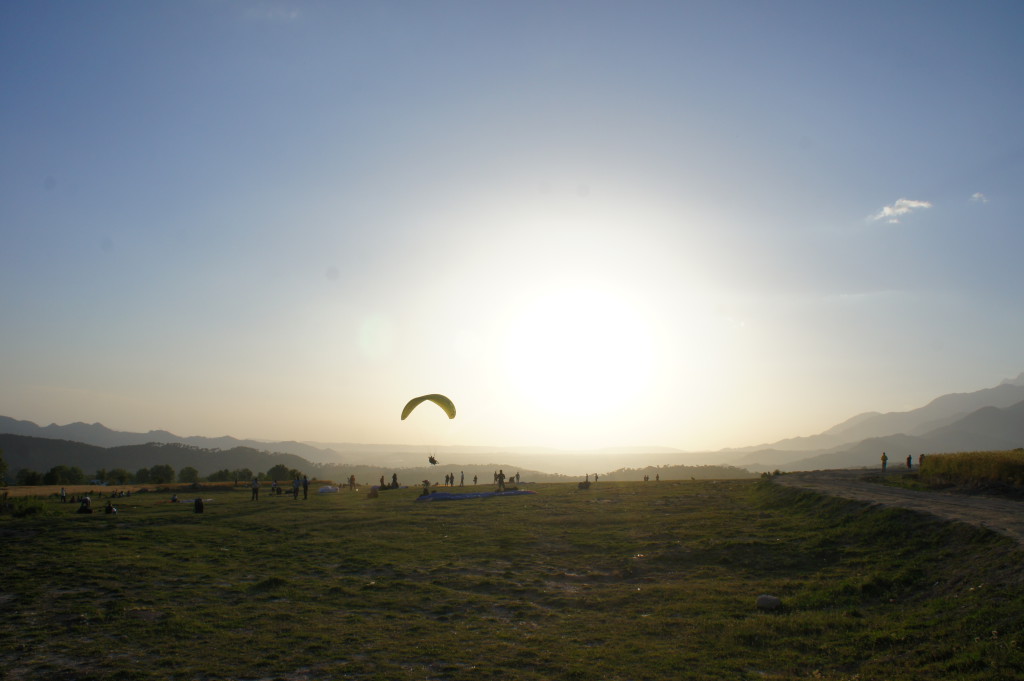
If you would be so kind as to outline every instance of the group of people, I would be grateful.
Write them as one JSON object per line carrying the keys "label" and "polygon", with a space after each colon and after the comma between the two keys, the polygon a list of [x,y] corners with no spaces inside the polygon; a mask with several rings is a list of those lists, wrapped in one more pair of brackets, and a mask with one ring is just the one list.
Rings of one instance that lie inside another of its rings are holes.
{"label": "group of people", "polygon": [[397,477],[397,473],[393,473],[391,482],[388,484],[385,483],[385,479],[383,474],[380,479],[380,484],[378,489],[382,490],[393,489],[399,489],[399,485]]}
{"label": "group of people", "polygon": [[[79,506],[75,513],[82,514],[89,514],[93,513],[92,502],[91,497],[87,495],[82,495],[79,499]],[[107,514],[117,514],[118,510],[113,505],[109,498],[103,511]]]}
{"label": "group of people", "polygon": [[[293,499],[298,499],[299,491],[301,487],[303,494],[303,499],[308,499],[309,482],[308,477],[304,475],[301,479],[296,476],[291,484]],[[251,501],[258,501],[261,484],[258,478],[254,477],[251,483]],[[283,494],[283,486],[278,485],[278,481],[274,480],[271,486],[271,494],[274,496]]]}
{"label": "group of people", "polygon": [[[455,472],[445,475],[444,486],[448,486],[455,487]],[[459,485],[460,487],[464,486],[464,472],[460,472],[459,479]],[[475,477],[474,479],[474,485],[475,483]]]}
{"label": "group of people", "polygon": [[[510,477],[505,475],[502,468],[493,473],[493,482],[500,490],[504,490],[506,478],[510,484],[519,484],[521,480],[521,473],[518,472]],[[455,486],[456,476],[454,472],[445,475],[444,486]],[[459,481],[458,486],[463,488],[465,479],[464,471],[459,473]],[[474,475],[471,482],[474,486],[478,484],[478,476]]]}
{"label": "group of people", "polygon": [[[506,488],[506,478],[510,484],[519,484],[522,475],[518,472],[514,475],[508,476],[501,470],[493,472],[493,480],[499,491],[504,491]],[[454,473],[445,474],[443,487],[456,487],[456,474]],[[385,485],[383,475],[380,481],[381,485],[380,489],[398,488],[397,483],[396,476],[393,476],[392,486]],[[464,471],[460,471],[458,478],[458,486],[463,488],[465,480],[465,475]],[[429,491],[431,484],[429,480],[423,480],[422,483],[424,489]],[[478,476],[474,475],[471,482],[474,486],[478,485]],[[433,486],[441,486],[439,483],[435,482]]]}
{"label": "group of people", "polygon": [[[504,491],[506,476],[503,471],[504,470],[498,469],[500,470],[494,473],[494,482],[498,487],[499,491]],[[509,483],[512,484],[519,484],[521,479],[521,475],[518,471],[516,474],[508,477]],[[476,478],[474,476],[474,483],[476,482]]]}
{"label": "group of people", "polygon": [[[881,459],[882,467],[883,471],[887,470],[887,465],[889,458],[885,452],[882,452]],[[908,454],[905,461],[907,470],[911,470],[913,463],[913,456]],[[925,455],[921,453],[918,457],[918,464],[919,468],[922,465]]]}

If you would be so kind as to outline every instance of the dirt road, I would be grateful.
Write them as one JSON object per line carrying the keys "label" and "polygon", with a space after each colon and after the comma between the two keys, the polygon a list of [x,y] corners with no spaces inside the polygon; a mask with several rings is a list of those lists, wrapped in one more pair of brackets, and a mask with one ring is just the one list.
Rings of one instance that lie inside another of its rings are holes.
{"label": "dirt road", "polygon": [[[965,522],[992,530],[1013,538],[1024,546],[1024,503],[1005,499],[937,491],[922,492],[883,485],[869,480],[879,476],[882,471],[859,470],[830,470],[793,473],[778,476],[773,479],[778,484],[809,489],[834,496],[869,502],[877,505],[898,507],[931,514],[944,519]],[[897,470],[887,475],[904,475]]]}

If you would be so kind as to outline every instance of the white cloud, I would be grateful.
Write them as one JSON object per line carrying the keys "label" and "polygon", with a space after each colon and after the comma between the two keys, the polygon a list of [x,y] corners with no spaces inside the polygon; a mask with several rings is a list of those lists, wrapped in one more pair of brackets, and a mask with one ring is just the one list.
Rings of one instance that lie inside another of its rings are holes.
{"label": "white cloud", "polygon": [[970,198],[970,202],[981,203],[988,203],[988,198],[984,194],[980,192],[975,192]]}
{"label": "white cloud", "polygon": [[873,221],[886,220],[890,223],[898,223],[900,217],[918,209],[933,207],[931,202],[900,198],[894,204],[884,207],[876,214],[870,217]]}

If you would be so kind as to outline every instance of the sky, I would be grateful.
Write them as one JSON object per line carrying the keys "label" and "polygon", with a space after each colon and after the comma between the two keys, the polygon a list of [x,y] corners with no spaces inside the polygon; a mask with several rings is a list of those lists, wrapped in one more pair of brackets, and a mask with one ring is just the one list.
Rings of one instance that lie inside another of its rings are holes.
{"label": "sky", "polygon": [[[987,388],[1024,371],[1024,162],[1021,2],[521,2],[320,2],[196,0],[73,3],[41,1],[0,3],[0,414],[39,423],[99,422],[116,430],[300,441],[563,448],[662,446],[694,451],[760,444],[821,431],[860,412],[912,410],[943,394]],[[402,422],[405,400],[426,393],[446,393],[459,408],[454,421],[427,402]]]}

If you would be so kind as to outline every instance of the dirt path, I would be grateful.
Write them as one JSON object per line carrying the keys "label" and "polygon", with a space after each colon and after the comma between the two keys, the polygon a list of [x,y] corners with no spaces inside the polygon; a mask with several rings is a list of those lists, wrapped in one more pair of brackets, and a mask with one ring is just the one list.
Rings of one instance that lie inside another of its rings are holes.
{"label": "dirt path", "polygon": [[[883,485],[866,479],[879,475],[882,471],[859,470],[830,470],[784,474],[773,479],[779,484],[808,489],[839,497],[869,502],[877,505],[898,507],[931,514],[941,518],[969,523],[998,532],[1013,538],[1020,544],[1024,544],[1024,503],[1003,499],[935,491],[922,492]],[[904,475],[897,471],[887,475]]]}

